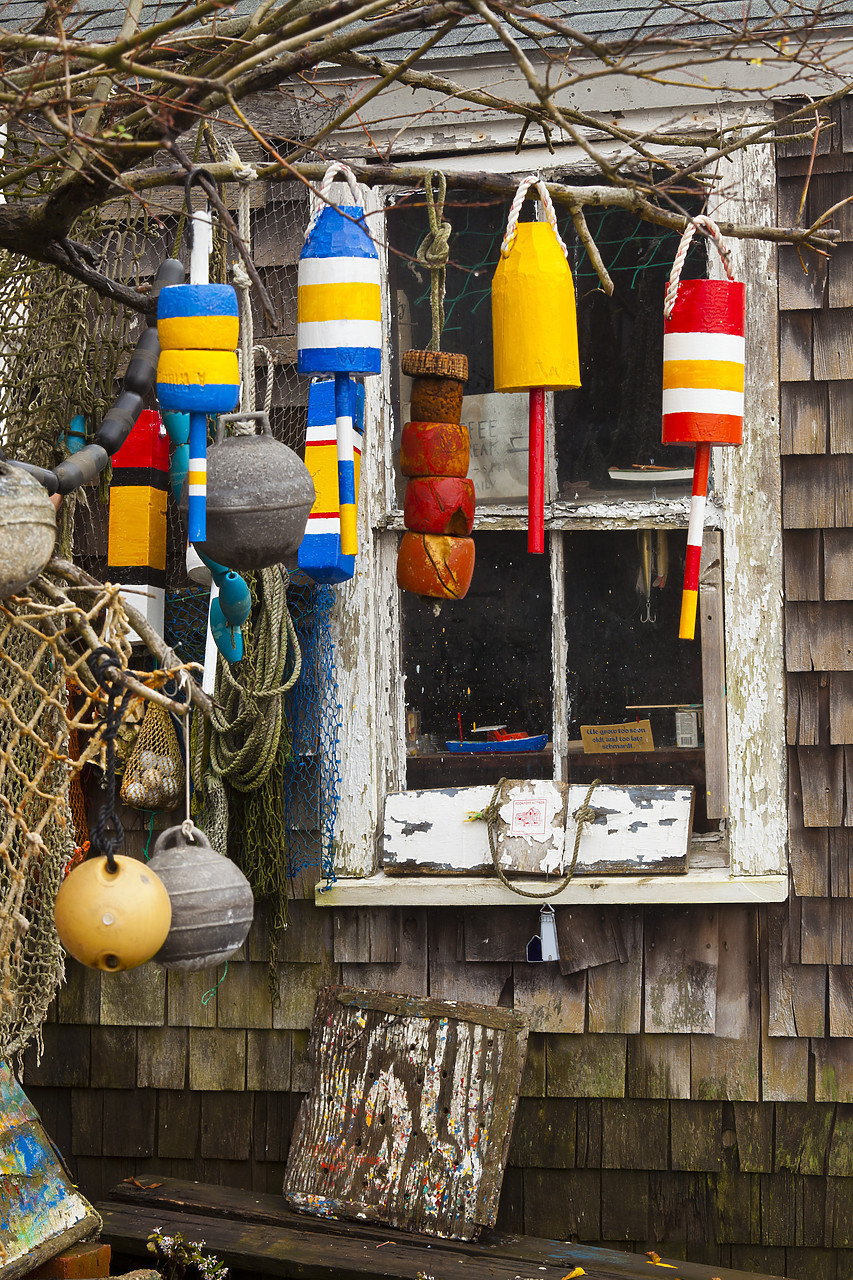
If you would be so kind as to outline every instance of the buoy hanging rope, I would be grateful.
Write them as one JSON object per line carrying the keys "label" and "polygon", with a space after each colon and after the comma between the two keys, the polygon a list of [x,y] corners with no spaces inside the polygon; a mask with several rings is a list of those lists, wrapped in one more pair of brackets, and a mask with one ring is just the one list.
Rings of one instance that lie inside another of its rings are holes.
{"label": "buoy hanging rope", "polygon": [[[694,639],[711,444],[739,443],[742,434],[744,350],[743,287],[735,282],[731,254],[716,223],[706,215],[699,215],[687,224],[676,253],[664,300],[665,329],[663,379],[663,443],[695,443],[695,452],[679,638]],[[724,282],[701,280],[681,283],[681,275],[691,241],[697,229],[705,232],[718,251],[728,280]]]}
{"label": "buoy hanging rope", "polygon": [[339,180],[338,175],[342,175],[350,190],[355,205],[360,206],[361,200],[356,176],[353,170],[343,161],[332,162],[327,168],[319,192],[320,198],[317,203],[317,207],[306,228],[304,239],[307,242],[324,210],[331,202],[329,198],[332,186]]}
{"label": "buoy hanging rope", "polygon": [[501,245],[501,256],[507,258],[516,236],[519,215],[524,201],[531,186],[535,186],[546,214],[547,220],[553,231],[563,255],[568,259],[568,248],[559,233],[555,209],[546,184],[540,175],[532,174],[526,176],[519,184],[511,206],[506,229]]}
{"label": "buoy hanging rope", "polygon": [[[446,178],[439,170],[426,175],[425,188],[429,225],[429,231],[419,244],[415,254],[416,260],[428,267],[430,274],[431,338],[426,350],[439,351],[445,320],[444,307],[446,268],[449,257],[449,240],[452,230],[451,224],[443,219],[444,203],[446,192]],[[433,183],[437,181],[438,193],[434,196]]]}
{"label": "buoy hanging rope", "polygon": [[108,674],[112,668],[122,669],[122,662],[116,652],[105,645],[93,650],[88,660],[88,664],[95,678],[107,696],[107,703],[103,718],[104,722],[103,739],[106,745],[105,776],[106,785],[104,802],[90,830],[90,842],[92,850],[103,853],[107,860],[107,869],[112,875],[117,872],[116,852],[124,842],[124,831],[115,809],[115,743],[122,721],[124,705],[130,693],[126,690],[119,700],[119,683]]}

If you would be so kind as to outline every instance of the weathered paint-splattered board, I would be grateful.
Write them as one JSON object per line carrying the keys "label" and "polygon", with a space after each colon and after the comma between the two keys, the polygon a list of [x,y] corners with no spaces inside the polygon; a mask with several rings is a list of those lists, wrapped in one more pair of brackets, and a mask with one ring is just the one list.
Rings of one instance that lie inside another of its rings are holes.
{"label": "weathered paint-splattered board", "polygon": [[299,1113],[282,1190],[292,1208],[322,1216],[355,1218],[455,1239],[472,1239],[482,1227],[494,1224],[526,1051],[527,1021],[523,1016],[505,1009],[331,987],[321,991],[316,1002],[311,1040],[312,1088]]}
{"label": "weathered paint-splattered board", "polygon": [[56,1155],[35,1111],[14,1078],[9,1067],[0,1062],[0,1280],[14,1280],[71,1245],[94,1234],[101,1226],[101,1218],[76,1191]]}
{"label": "weathered paint-splattered board", "polygon": [[[683,873],[687,870],[695,790],[689,786],[613,786],[599,783],[589,801],[597,816],[582,829],[575,875]],[[469,819],[471,814],[483,811],[494,800],[493,786],[393,793],[386,797],[383,864],[386,874],[494,874],[486,821]],[[587,798],[588,784],[568,784],[546,780],[505,781],[499,794],[495,841],[501,868],[509,874],[558,875],[571,863],[577,827],[574,816]]]}

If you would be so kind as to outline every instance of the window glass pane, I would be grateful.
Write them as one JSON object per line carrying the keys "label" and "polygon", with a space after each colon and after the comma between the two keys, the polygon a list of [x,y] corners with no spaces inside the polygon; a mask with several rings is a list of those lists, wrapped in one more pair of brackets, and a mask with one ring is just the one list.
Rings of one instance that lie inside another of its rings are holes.
{"label": "window glass pane", "polygon": [[537,752],[488,755],[450,754],[445,741],[460,739],[460,722],[465,741],[484,741],[488,736],[481,731],[490,726],[506,726],[506,732],[550,736],[552,723],[551,638],[551,602],[549,556],[527,554],[525,533],[480,533],[476,535],[476,563],[472,585],[464,600],[442,602],[401,593],[406,709],[409,729],[407,785],[411,788],[474,783],[507,776],[552,776],[551,746]]}
{"label": "window glass pane", "polygon": [[[687,641],[678,639],[685,540],[683,531],[658,534],[651,531],[564,534],[569,748],[568,777],[570,781],[598,778],[615,783],[670,783],[696,786],[695,830],[709,829],[705,815],[705,771],[701,729],[702,681],[701,640]],[[655,749],[641,752],[584,754],[580,726],[624,724],[649,719]],[[696,730],[696,745],[690,745],[690,730]],[[659,570],[666,570],[665,584],[660,584]]]}
{"label": "window glass pane", "polygon": [[[661,445],[663,337],[663,299],[680,236],[639,222],[619,210],[586,217],[615,287],[612,297],[604,294],[588,258],[576,245],[571,256],[578,300],[579,339],[582,387],[555,394],[555,410],[559,497],[571,501],[632,500],[689,494],[692,482],[693,448]],[[704,244],[693,241],[682,273],[685,280],[706,275]]]}

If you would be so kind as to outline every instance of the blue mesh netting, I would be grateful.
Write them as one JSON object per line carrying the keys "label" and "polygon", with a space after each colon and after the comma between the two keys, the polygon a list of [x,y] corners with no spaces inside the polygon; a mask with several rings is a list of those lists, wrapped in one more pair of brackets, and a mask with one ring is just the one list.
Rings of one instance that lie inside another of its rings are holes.
{"label": "blue mesh netting", "polygon": [[[302,667],[298,681],[285,697],[285,711],[294,757],[285,768],[282,781],[288,852],[288,873],[291,878],[306,867],[317,866],[329,882],[334,882],[333,843],[340,787],[339,745],[341,718],[330,618],[335,599],[335,588],[316,584],[302,574],[293,574],[288,588],[287,602],[302,654]],[[167,592],[165,611],[165,639],[185,661],[204,662],[209,590],[189,587]]]}
{"label": "blue mesh netting", "polygon": [[290,876],[310,865],[318,865],[327,881],[334,882],[333,842],[340,788],[339,746],[341,715],[330,621],[335,599],[334,587],[316,584],[302,575],[292,575],[288,592],[288,606],[302,652],[302,667],[299,678],[285,699],[285,712],[291,735],[293,758],[285,768],[283,781]]}
{"label": "blue mesh netting", "polygon": [[186,587],[167,592],[165,597],[164,638],[183,661],[194,661],[203,665],[209,601],[209,590],[204,587]]}

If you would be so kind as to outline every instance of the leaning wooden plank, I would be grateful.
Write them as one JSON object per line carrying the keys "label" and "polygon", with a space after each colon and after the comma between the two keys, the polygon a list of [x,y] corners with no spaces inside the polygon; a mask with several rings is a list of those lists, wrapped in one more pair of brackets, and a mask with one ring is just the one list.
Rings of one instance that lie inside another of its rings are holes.
{"label": "leaning wooden plank", "polygon": [[12,1280],[27,1273],[68,1247],[95,1234],[102,1220],[77,1191],[57,1156],[37,1114],[15,1079],[8,1064],[0,1063],[0,1280]]}
{"label": "leaning wooden plank", "polygon": [[[652,874],[687,871],[694,794],[692,787],[656,786],[612,786],[599,783],[590,801],[596,817],[583,826],[575,875]],[[495,791],[491,786],[428,791],[414,791],[389,794],[386,799],[384,842],[384,869],[386,874],[428,873],[439,874],[494,874],[486,820],[469,820],[490,805]],[[505,782],[499,794],[494,832],[501,868],[508,874],[561,875],[571,861],[577,827],[575,815],[585,802],[588,784],[566,784],[542,780]],[[565,804],[565,842],[559,816]]]}
{"label": "leaning wooden plank", "polygon": [[318,994],[311,1039],[312,1088],[299,1113],[285,1175],[284,1194],[291,1207],[318,1215],[384,1222],[399,1229],[468,1240],[495,1219],[526,1051],[527,1020],[510,1010],[331,987]]}

